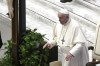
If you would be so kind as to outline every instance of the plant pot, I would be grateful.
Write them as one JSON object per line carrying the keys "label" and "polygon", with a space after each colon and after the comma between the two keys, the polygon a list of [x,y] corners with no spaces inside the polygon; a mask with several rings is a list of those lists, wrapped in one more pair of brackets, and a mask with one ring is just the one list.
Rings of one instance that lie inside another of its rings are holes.
{"label": "plant pot", "polygon": [[54,62],[50,62],[49,65],[50,66],[62,66],[62,65],[61,61],[52,61]]}

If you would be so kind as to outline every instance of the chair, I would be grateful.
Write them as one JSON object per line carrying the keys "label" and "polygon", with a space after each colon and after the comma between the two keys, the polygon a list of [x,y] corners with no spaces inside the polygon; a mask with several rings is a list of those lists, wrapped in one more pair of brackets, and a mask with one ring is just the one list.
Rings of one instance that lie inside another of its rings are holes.
{"label": "chair", "polygon": [[[89,62],[85,65],[88,66],[97,66],[95,65],[100,63],[100,25],[97,26],[97,30],[96,35],[97,33],[96,37],[95,46],[94,47],[92,46],[88,47],[88,50],[92,50],[93,51],[92,54],[92,59],[93,57],[92,62]],[[96,60],[97,60],[97,61],[96,62]]]}
{"label": "chair", "polygon": [[[100,56],[96,55],[93,51],[93,53],[92,56],[93,54],[92,59],[93,57],[92,62],[89,62],[85,65],[88,66],[97,66],[95,65],[100,63]],[[89,46],[88,49],[89,50],[90,50],[94,51],[94,47],[93,46]],[[99,58],[98,59],[98,57],[99,57]],[[96,61],[97,60],[99,61]]]}

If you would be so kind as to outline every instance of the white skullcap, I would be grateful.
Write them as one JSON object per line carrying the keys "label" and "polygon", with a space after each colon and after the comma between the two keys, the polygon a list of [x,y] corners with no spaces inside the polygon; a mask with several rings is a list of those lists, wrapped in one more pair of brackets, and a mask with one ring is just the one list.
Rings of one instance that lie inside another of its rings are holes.
{"label": "white skullcap", "polygon": [[65,14],[69,14],[68,10],[64,9],[62,9],[58,12]]}

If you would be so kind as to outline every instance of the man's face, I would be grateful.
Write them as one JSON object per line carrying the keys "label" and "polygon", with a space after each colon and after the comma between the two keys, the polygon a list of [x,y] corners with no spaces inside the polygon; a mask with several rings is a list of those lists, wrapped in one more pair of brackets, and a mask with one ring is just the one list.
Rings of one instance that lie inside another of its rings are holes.
{"label": "man's face", "polygon": [[67,23],[69,19],[69,14],[58,13],[58,17],[61,24],[63,25]]}

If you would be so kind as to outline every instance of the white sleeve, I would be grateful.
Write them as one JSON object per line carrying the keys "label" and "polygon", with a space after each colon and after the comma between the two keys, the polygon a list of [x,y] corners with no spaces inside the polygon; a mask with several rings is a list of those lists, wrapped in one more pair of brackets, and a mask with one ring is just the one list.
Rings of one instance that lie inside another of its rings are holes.
{"label": "white sleeve", "polygon": [[84,45],[81,43],[77,43],[69,52],[74,56],[75,56],[79,53],[80,53]]}
{"label": "white sleeve", "polygon": [[86,39],[84,33],[83,35],[83,31],[82,31],[80,26],[77,26],[76,28],[75,35],[73,40],[73,44],[76,44],[80,42],[81,43],[86,43]]}
{"label": "white sleeve", "polygon": [[56,23],[53,29],[52,38],[52,39],[48,41],[49,44],[53,44],[51,45],[54,46],[58,43],[56,42],[57,38],[56,27]]}
{"label": "white sleeve", "polygon": [[74,56],[76,56],[79,52],[80,54],[80,52],[84,46],[86,42],[85,36],[83,34],[81,29],[80,28],[82,27],[77,26],[76,28],[75,35],[73,41],[74,46],[69,52]]}

